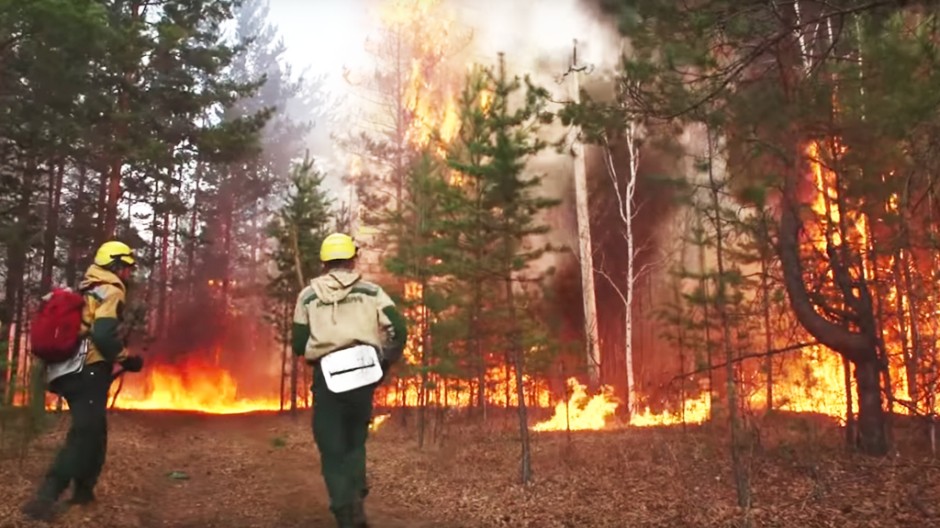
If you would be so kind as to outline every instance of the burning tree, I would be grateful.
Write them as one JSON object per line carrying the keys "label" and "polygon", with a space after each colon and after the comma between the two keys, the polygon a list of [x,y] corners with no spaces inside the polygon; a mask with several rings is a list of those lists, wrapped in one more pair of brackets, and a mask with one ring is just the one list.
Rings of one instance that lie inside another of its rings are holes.
{"label": "burning tree", "polygon": [[440,147],[452,137],[455,121],[454,95],[461,65],[454,61],[459,51],[468,41],[453,30],[454,15],[445,10],[439,0],[391,0],[382,6],[381,18],[382,29],[378,36],[366,43],[375,60],[374,76],[361,82],[378,104],[367,108],[367,122],[359,135],[345,139],[345,145],[361,164],[362,170],[352,174],[350,180],[356,187],[358,199],[362,205],[360,213],[367,224],[381,224],[381,219],[370,217],[369,210],[381,216],[384,210],[398,207],[404,198],[409,170],[426,148]]}
{"label": "burning tree", "polygon": [[[772,243],[779,260],[793,316],[811,337],[852,364],[858,399],[857,445],[866,453],[879,455],[888,452],[883,390],[892,403],[899,355],[924,382],[931,377],[924,355],[935,356],[935,348],[922,340],[924,323],[916,309],[924,299],[910,296],[917,270],[910,260],[933,259],[936,255],[920,249],[910,237],[932,238],[930,178],[913,159],[935,159],[923,139],[935,126],[938,102],[928,87],[935,79],[936,38],[926,27],[937,19],[936,8],[925,4],[909,7],[906,2],[832,3],[804,1],[784,6],[772,3],[759,6],[708,3],[691,8],[680,2],[619,2],[622,27],[635,48],[628,64],[643,82],[631,95],[638,105],[659,118],[706,122],[719,128],[730,149],[728,170],[739,175],[739,188],[775,189],[765,203],[774,210],[777,223]],[[919,402],[917,412],[935,412]]]}

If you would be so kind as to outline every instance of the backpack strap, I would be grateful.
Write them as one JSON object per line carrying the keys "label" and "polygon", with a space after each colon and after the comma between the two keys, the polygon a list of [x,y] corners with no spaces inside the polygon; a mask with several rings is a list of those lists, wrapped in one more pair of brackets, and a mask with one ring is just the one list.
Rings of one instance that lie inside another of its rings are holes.
{"label": "backpack strap", "polygon": [[[107,283],[100,281],[97,282],[94,282],[79,290],[83,298],[85,298],[87,304],[87,297],[91,297],[95,298],[98,302],[102,302],[104,300],[93,292],[99,286]],[[94,320],[89,321],[85,320],[82,316],[82,326],[88,329],[90,333],[93,321]]]}

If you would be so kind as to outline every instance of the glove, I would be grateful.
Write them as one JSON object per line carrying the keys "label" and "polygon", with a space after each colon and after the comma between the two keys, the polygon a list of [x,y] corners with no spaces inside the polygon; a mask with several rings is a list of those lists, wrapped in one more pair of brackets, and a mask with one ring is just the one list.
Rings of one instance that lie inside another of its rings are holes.
{"label": "glove", "polygon": [[120,363],[125,370],[129,372],[140,372],[143,366],[143,360],[141,356],[133,355],[134,356],[129,356]]}
{"label": "glove", "polygon": [[381,385],[384,381],[388,375],[390,365],[389,361],[385,359],[380,359],[380,366],[382,370],[382,374],[376,385]]}

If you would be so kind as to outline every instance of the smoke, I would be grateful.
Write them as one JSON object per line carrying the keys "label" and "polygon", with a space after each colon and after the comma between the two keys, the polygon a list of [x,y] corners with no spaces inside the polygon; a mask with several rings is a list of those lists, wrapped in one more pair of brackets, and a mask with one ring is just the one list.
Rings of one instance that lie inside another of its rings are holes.
{"label": "smoke", "polygon": [[[346,201],[350,191],[341,180],[350,165],[348,154],[336,145],[335,138],[349,135],[351,125],[370,121],[367,108],[375,96],[362,87],[374,68],[373,57],[366,51],[368,39],[377,35],[380,28],[379,11],[394,0],[350,0],[346,2],[276,2],[271,5],[272,22],[278,27],[287,46],[286,59],[299,70],[324,78],[323,104],[327,115],[319,118],[307,142],[312,154],[320,159],[327,172],[326,184],[335,198]],[[618,59],[621,39],[614,26],[579,0],[554,0],[550,2],[531,0],[440,0],[440,7],[454,18],[453,36],[471,31],[473,40],[458,59],[468,64],[496,65],[498,53],[504,53],[508,72],[512,74],[530,75],[535,83],[550,90],[558,101],[568,99],[567,83],[559,84],[559,77],[566,72],[570,64],[574,39],[578,40],[579,63],[593,66],[597,73],[610,69]],[[563,175],[552,169],[564,162],[560,157],[544,155],[533,166],[547,173],[550,181],[546,190],[560,195],[567,191]],[[308,20],[317,20],[317,31],[311,32]],[[556,140],[561,130],[549,131]]]}
{"label": "smoke", "polygon": [[[495,65],[500,52],[504,55],[507,72],[511,75],[528,76],[533,83],[549,91],[554,102],[552,110],[558,110],[575,95],[569,74],[576,53],[577,66],[585,69],[581,76],[584,88],[592,83],[597,87],[602,86],[619,61],[621,38],[613,25],[584,7],[579,0],[561,0],[550,2],[540,2],[533,0],[485,0],[463,3],[457,9],[458,20],[474,29],[472,60],[485,65]],[[556,247],[577,248],[577,227],[574,206],[573,178],[574,159],[570,152],[571,143],[566,138],[569,129],[556,122],[540,130],[542,139],[553,144],[562,141],[563,149],[548,148],[529,161],[528,170],[543,177],[543,185],[539,191],[544,196],[561,200],[560,205],[543,219],[550,229],[544,241]],[[567,252],[548,254],[531,266],[539,273],[571,263],[572,255]]]}

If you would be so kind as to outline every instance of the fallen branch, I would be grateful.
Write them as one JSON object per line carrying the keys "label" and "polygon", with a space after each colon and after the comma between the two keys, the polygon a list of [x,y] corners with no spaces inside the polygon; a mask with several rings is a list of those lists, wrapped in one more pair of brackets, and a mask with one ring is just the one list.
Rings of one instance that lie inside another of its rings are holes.
{"label": "fallen branch", "polygon": [[672,378],[670,382],[676,381],[689,376],[706,372],[725,367],[731,364],[739,363],[749,359],[763,358],[803,349],[810,346],[819,345],[818,341],[799,343],[782,348],[758,353],[748,353],[738,357],[733,360],[688,372],[680,374]]}

